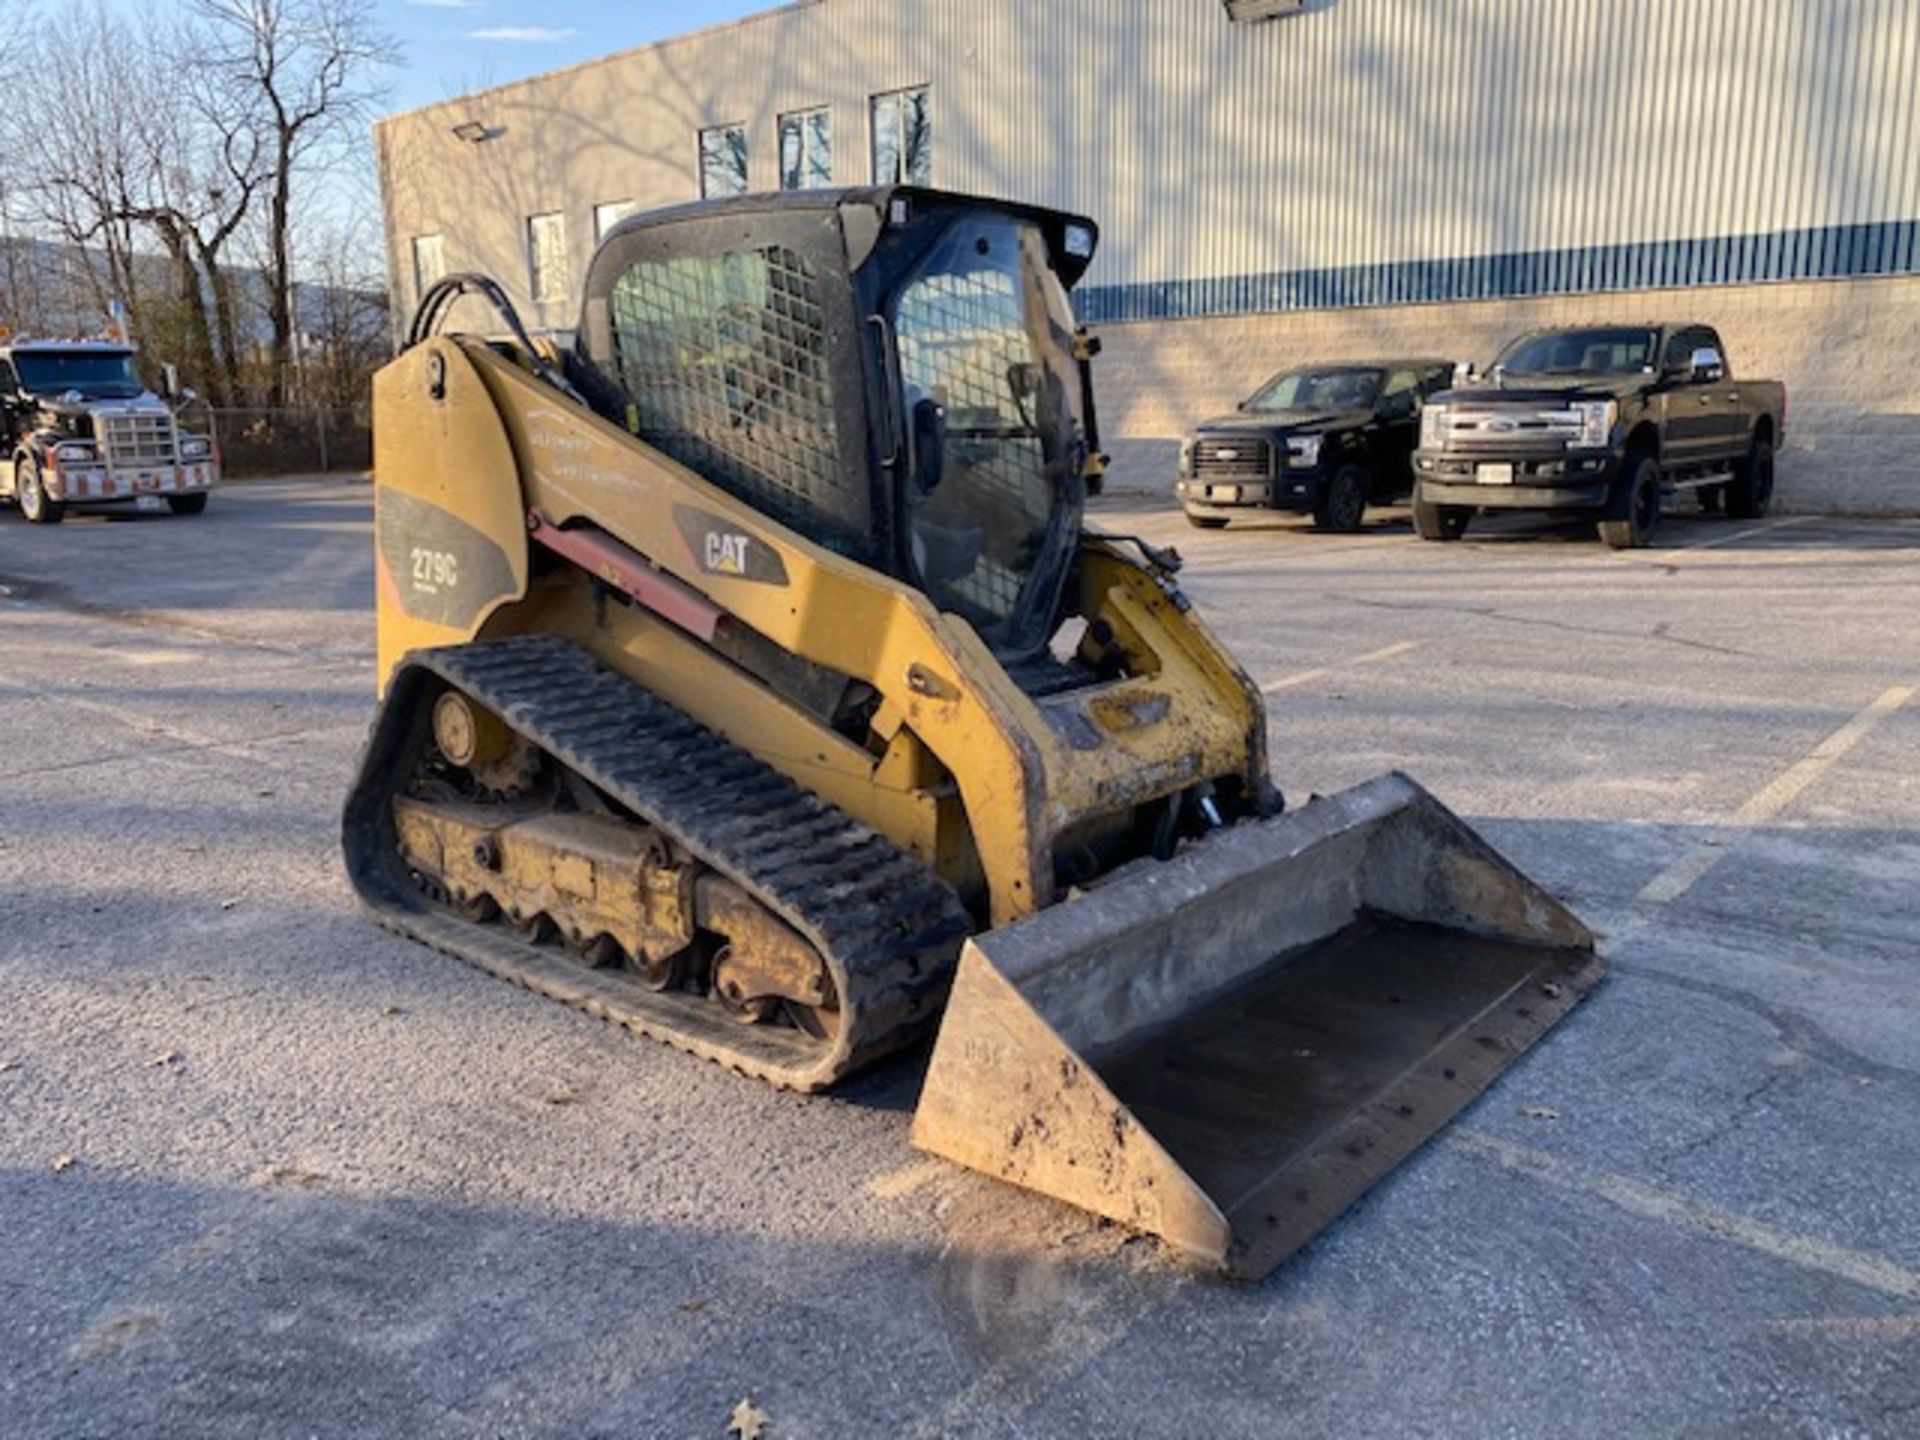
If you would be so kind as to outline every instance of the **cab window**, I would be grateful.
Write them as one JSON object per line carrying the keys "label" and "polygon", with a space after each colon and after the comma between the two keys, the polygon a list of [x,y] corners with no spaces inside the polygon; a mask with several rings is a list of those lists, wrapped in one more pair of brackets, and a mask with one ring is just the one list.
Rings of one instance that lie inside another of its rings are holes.
{"label": "cab window", "polygon": [[1721,354],[1718,336],[1709,327],[1695,326],[1676,331],[1669,341],[1664,359],[1664,367],[1670,371],[1685,372],[1689,369],[1692,355],[1696,349],[1710,348]]}
{"label": "cab window", "polygon": [[1379,405],[1382,415],[1388,418],[1405,418],[1415,414],[1421,394],[1419,383],[1415,373],[1409,369],[1389,372]]}

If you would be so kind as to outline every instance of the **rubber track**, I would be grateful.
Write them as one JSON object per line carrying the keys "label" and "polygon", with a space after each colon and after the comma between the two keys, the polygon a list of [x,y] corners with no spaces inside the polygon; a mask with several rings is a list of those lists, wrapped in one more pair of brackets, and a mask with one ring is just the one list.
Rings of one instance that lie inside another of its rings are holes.
{"label": "rubber track", "polygon": [[[782,1087],[815,1091],[919,1035],[941,1008],[969,919],[953,890],[923,863],[564,639],[535,635],[414,652],[397,671],[374,727],[342,822],[349,877],[381,924],[527,988]],[[834,1042],[817,1041],[783,1025],[742,1025],[704,998],[684,992],[651,993],[618,971],[592,971],[493,925],[465,921],[421,896],[398,853],[391,812],[392,795],[413,776],[427,738],[427,713],[442,682],[458,688],[748,892],[811,941],[826,959],[841,997],[842,1024]]]}

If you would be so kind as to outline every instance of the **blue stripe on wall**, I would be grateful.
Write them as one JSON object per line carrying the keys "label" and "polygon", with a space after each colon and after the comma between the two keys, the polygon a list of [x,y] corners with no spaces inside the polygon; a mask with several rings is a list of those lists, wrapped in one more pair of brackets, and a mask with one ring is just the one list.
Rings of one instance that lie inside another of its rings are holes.
{"label": "blue stripe on wall", "polygon": [[1436,302],[1873,275],[1920,273],[1920,219],[1686,240],[1605,245],[1560,250],[1269,272],[1212,279],[1085,287],[1074,296],[1081,320],[1091,323]]}

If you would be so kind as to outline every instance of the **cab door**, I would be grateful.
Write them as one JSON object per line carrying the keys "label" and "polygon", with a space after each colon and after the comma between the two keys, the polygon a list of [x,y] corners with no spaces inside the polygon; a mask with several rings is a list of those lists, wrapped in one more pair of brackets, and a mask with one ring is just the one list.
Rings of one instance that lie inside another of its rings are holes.
{"label": "cab door", "polygon": [[1695,352],[1710,350],[1719,356],[1717,335],[1707,326],[1685,326],[1670,332],[1661,358],[1667,411],[1662,460],[1668,470],[1693,468],[1713,462],[1722,453],[1727,397],[1724,357],[1720,357],[1717,377],[1696,378],[1692,363]]}
{"label": "cab door", "polygon": [[1412,485],[1412,457],[1419,436],[1419,414],[1422,391],[1420,377],[1412,368],[1389,371],[1376,407],[1377,418],[1371,499],[1377,503],[1395,500],[1410,492]]}

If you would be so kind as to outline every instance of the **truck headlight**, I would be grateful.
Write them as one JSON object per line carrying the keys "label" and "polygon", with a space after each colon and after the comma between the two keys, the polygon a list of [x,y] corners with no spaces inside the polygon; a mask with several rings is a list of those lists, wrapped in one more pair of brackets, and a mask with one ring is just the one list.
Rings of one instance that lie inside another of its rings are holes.
{"label": "truck headlight", "polygon": [[69,441],[57,444],[53,449],[54,460],[63,463],[91,463],[96,459],[93,445],[82,442]]}
{"label": "truck headlight", "polygon": [[1177,471],[1180,476],[1189,476],[1192,471],[1192,460],[1194,444],[1193,438],[1189,437],[1182,440],[1179,451],[1177,467]]}
{"label": "truck headlight", "polygon": [[1422,409],[1420,427],[1420,447],[1424,449],[1439,449],[1444,447],[1444,430],[1450,407],[1442,405],[1427,405]]}
{"label": "truck headlight", "polygon": [[182,436],[180,444],[180,452],[183,459],[194,460],[207,458],[211,453],[211,442],[208,438],[193,436]]}
{"label": "truck headlight", "polygon": [[1290,462],[1305,467],[1312,467],[1318,463],[1324,437],[1317,435],[1289,436],[1286,443]]}
{"label": "truck headlight", "polygon": [[1580,421],[1579,436],[1572,443],[1572,448],[1589,449],[1602,449],[1608,446],[1618,414],[1617,401],[1582,402],[1575,407]]}

